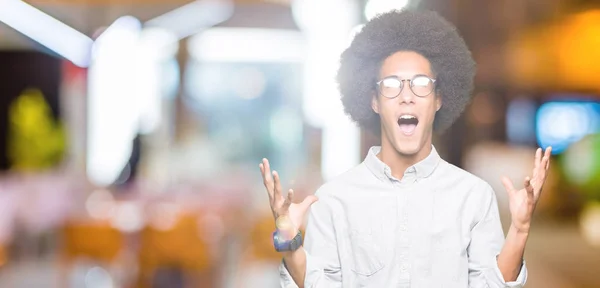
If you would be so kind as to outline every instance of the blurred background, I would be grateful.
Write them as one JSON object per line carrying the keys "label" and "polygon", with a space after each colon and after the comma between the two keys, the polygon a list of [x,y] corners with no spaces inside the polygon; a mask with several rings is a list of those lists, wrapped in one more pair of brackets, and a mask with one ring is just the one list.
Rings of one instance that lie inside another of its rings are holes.
{"label": "blurred background", "polygon": [[361,162],[369,147],[379,140],[358,128],[344,115],[334,79],[339,55],[363,23],[378,13],[407,6],[436,10],[456,25],[474,53],[478,66],[473,103],[451,129],[435,138],[436,148],[445,159],[488,181],[496,190],[504,225],[509,225],[507,198],[499,178],[505,174],[518,184],[531,172],[535,147],[554,147],[550,175],[536,213],[526,255],[530,273],[528,287],[551,288],[600,287],[600,43],[600,2],[592,0],[367,0],[120,0],[0,0],[0,279],[1,287],[277,287],[279,255],[272,249],[271,236],[274,225],[257,163],[265,156],[282,176],[285,186],[296,189],[298,200],[315,191],[323,182]]}

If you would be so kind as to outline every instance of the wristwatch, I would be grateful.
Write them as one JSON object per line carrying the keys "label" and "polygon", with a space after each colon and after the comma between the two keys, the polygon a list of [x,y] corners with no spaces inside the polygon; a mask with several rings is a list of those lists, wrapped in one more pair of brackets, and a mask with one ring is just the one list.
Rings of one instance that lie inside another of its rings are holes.
{"label": "wristwatch", "polygon": [[278,252],[282,252],[295,251],[302,246],[303,242],[302,235],[300,231],[298,231],[298,232],[294,238],[290,240],[286,240],[280,232],[280,230],[276,230],[273,234],[273,241],[275,249]]}
{"label": "wristwatch", "polygon": [[294,224],[291,220],[288,215],[280,215],[276,220],[276,230],[273,234],[273,241],[276,251],[280,252],[295,251],[301,246],[303,241],[302,236],[299,229],[295,236],[292,234],[296,229]]}

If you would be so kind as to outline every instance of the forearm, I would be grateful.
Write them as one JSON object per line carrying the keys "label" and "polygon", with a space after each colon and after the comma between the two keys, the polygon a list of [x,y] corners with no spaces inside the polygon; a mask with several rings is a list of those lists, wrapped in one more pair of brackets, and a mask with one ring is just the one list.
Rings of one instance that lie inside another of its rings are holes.
{"label": "forearm", "polygon": [[286,268],[294,281],[299,288],[303,288],[304,286],[306,271],[307,262],[306,257],[306,253],[303,246],[295,251],[291,252],[287,252],[283,253],[283,259]]}
{"label": "forearm", "polygon": [[524,252],[529,232],[519,231],[511,225],[508,232],[504,245],[497,259],[498,265],[504,279],[507,282],[516,280],[520,272],[523,261]]}

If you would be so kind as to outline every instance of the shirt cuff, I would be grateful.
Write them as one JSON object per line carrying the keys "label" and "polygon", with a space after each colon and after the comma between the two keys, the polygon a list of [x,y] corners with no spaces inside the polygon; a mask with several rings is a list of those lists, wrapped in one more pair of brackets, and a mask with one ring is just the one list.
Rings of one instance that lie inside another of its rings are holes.
{"label": "shirt cuff", "polygon": [[526,262],[524,259],[522,262],[521,268],[517,277],[515,281],[510,281],[508,282],[504,281],[504,277],[501,272],[499,268],[497,263],[497,259],[498,255],[497,255],[494,260],[496,264],[494,267],[495,273],[498,278],[504,286],[505,287],[523,287],[525,284],[527,280],[527,273]]}

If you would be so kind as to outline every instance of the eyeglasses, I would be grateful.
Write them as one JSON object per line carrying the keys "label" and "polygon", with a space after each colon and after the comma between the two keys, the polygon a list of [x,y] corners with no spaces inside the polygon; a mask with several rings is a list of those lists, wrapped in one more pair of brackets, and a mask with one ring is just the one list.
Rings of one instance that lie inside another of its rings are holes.
{"label": "eyeglasses", "polygon": [[378,92],[383,96],[387,98],[392,99],[398,96],[401,92],[404,86],[404,82],[408,80],[410,89],[416,96],[421,97],[425,97],[431,94],[435,88],[435,82],[436,80],[424,75],[416,75],[411,79],[400,79],[396,76],[390,76],[383,79],[377,82]]}

